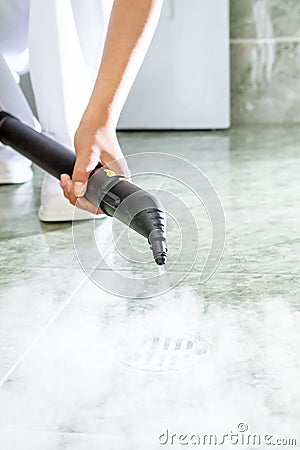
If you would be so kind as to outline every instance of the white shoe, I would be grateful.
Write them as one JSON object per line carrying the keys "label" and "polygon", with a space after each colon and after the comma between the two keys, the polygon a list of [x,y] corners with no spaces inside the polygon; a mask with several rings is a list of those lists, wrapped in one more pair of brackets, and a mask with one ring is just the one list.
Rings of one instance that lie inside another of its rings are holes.
{"label": "white shoe", "polygon": [[49,174],[46,174],[42,185],[41,194],[41,205],[39,211],[39,219],[44,222],[56,222],[78,220],[96,219],[105,217],[104,213],[100,215],[95,215],[87,211],[76,208],[76,213],[74,216],[75,208],[64,196],[58,180]]}
{"label": "white shoe", "polygon": [[5,146],[0,143],[0,184],[17,184],[24,183],[32,179],[33,173],[31,167],[31,161],[19,154],[14,150],[7,146]]}

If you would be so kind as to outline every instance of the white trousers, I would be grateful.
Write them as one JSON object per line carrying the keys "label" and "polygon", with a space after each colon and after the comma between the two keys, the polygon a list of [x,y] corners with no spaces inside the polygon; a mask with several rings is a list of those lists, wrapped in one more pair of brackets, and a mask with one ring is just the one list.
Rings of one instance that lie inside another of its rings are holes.
{"label": "white trousers", "polygon": [[68,145],[72,145],[74,133],[86,106],[93,87],[101,59],[105,37],[113,0],[0,0],[0,105],[6,110],[17,116],[30,125],[34,125],[34,117],[17,83],[14,71],[24,71],[24,60],[28,47],[29,61],[29,67],[38,115],[38,119],[46,133],[52,135],[62,142]]}

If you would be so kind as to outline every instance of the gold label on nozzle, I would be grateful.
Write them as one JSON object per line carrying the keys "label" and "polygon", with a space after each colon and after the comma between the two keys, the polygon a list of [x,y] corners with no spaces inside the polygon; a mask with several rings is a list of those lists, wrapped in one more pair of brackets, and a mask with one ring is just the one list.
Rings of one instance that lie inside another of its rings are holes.
{"label": "gold label on nozzle", "polygon": [[[104,169],[104,170],[106,173],[108,177],[118,176],[115,172],[109,169]],[[119,181],[127,181],[127,178],[121,176],[121,177],[118,178]]]}
{"label": "gold label on nozzle", "polygon": [[112,177],[117,175],[115,172],[109,169],[104,169],[104,170],[106,173],[108,177]]}

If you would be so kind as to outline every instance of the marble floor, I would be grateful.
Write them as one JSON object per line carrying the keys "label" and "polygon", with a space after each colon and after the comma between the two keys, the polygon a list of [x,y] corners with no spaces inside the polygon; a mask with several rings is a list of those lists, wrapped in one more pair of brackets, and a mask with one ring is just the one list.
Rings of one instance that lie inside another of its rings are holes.
{"label": "marble floor", "polygon": [[[91,274],[86,268],[90,268],[91,234],[100,246],[111,236],[109,219],[71,224],[42,224],[37,217],[42,173],[36,167],[34,180],[21,186],[0,186],[1,285],[0,306],[0,450],[130,450],[210,446],[203,436],[210,436],[214,448],[266,448],[272,445],[300,448],[300,200],[299,178],[300,156],[300,127],[296,125],[240,127],[218,132],[119,133],[125,154],[155,152],[160,171],[160,153],[167,153],[184,159],[201,169],[218,194],[226,219],[226,245],[215,273],[203,280],[203,266],[211,241],[211,222],[205,213],[205,208],[184,185],[170,179],[162,181],[183,205],[176,211],[186,233],[181,250],[178,230],[171,220],[168,232],[169,260],[165,274],[159,272],[151,261],[145,242],[133,233],[128,239],[137,252],[143,251],[139,261],[132,262],[108,245],[108,262],[102,261]],[[146,336],[187,336],[205,339],[210,349],[198,357],[197,364],[178,370],[142,370],[124,362],[134,343]],[[140,178],[141,185],[159,190],[163,183],[152,176]],[[186,219],[185,207],[195,218],[199,235]],[[195,253],[192,264],[184,258],[176,259],[182,250],[187,255]]]}

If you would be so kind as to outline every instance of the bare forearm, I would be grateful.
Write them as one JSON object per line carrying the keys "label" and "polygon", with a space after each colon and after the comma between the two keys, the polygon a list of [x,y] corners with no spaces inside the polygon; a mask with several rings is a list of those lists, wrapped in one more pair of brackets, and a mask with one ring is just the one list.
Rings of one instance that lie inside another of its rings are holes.
{"label": "bare forearm", "polygon": [[[61,186],[67,199],[74,205],[84,193],[89,175],[99,162],[120,174],[129,175],[129,171],[116,135],[116,126],[122,109],[130,89],[146,54],[158,22],[163,0],[114,0],[110,21],[101,64],[95,85],[89,102],[75,135],[74,141],[76,153],[76,161],[71,180],[69,175],[63,174],[61,178]],[[81,198],[80,207],[94,212],[94,206],[89,203],[87,199]]]}
{"label": "bare forearm", "polygon": [[112,10],[104,51],[101,64],[93,92],[82,120],[84,122],[115,127],[131,87],[145,56],[156,28],[161,10],[163,0],[115,0]]}

